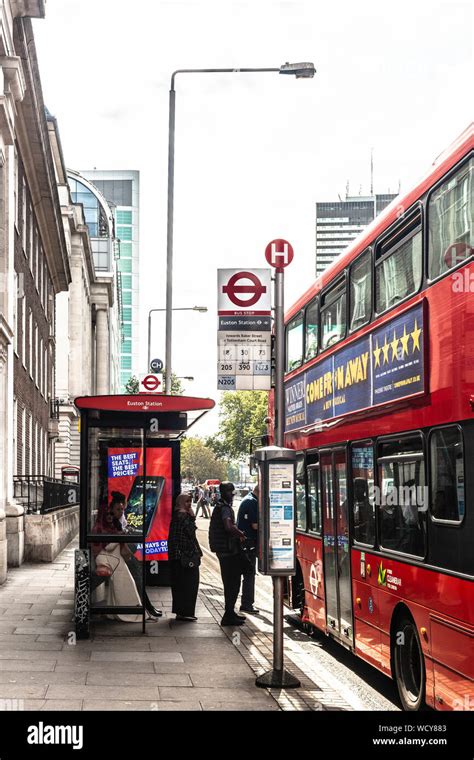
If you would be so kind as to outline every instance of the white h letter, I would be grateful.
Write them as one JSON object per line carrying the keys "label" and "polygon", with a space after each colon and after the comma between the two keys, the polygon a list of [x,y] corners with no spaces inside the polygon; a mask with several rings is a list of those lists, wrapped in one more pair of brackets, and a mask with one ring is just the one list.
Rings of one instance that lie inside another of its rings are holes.
{"label": "white h letter", "polygon": [[[284,266],[288,264],[288,243],[284,243],[283,251],[276,251],[276,244],[272,242],[271,247],[271,257],[272,265],[277,266]],[[276,258],[278,256],[283,257],[283,263],[277,263]]]}

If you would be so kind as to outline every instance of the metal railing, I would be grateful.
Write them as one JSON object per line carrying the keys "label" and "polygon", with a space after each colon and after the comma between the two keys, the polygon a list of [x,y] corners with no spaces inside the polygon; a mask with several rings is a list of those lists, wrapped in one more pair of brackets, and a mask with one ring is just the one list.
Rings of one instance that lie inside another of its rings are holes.
{"label": "metal railing", "polygon": [[45,514],[62,508],[75,506],[79,504],[80,484],[60,480],[43,475],[28,475],[26,476],[15,476],[13,480],[15,500],[23,506],[27,514]]}

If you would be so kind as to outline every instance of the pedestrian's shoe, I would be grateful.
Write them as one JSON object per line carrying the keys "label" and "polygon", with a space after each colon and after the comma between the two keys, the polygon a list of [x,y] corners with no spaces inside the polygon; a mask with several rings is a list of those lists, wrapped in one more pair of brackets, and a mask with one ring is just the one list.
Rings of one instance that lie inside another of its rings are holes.
{"label": "pedestrian's shoe", "polygon": [[157,609],[152,605],[146,607],[146,610],[151,617],[156,618],[162,617],[162,611]]}
{"label": "pedestrian's shoe", "polygon": [[176,615],[175,620],[182,621],[192,622],[196,622],[197,621],[197,617],[193,616],[186,616]]}
{"label": "pedestrian's shoe", "polygon": [[240,616],[235,615],[231,616],[224,615],[221,621],[220,626],[239,626],[244,624],[245,620]]}
{"label": "pedestrian's shoe", "polygon": [[249,614],[259,614],[260,610],[253,606],[246,607],[242,606],[241,605],[240,610],[241,612],[245,612]]}
{"label": "pedestrian's shoe", "polygon": [[243,620],[247,619],[245,615],[240,615],[242,614],[235,613],[235,616],[240,619]]}

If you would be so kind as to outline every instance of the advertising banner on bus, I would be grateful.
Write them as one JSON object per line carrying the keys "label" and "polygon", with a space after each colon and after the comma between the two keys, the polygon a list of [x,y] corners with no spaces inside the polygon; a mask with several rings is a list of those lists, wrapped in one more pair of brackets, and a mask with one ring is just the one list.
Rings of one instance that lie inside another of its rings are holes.
{"label": "advertising banner on bus", "polygon": [[425,393],[424,324],[423,307],[422,303],[392,319],[370,334],[352,343],[312,366],[305,373],[285,383],[285,432],[296,430],[330,419],[420,394]]}
{"label": "advertising banner on bus", "polygon": [[[124,517],[126,521],[125,527],[132,535],[134,530],[141,534],[143,530],[143,492],[145,488],[145,543],[147,560],[167,560],[167,541],[172,508],[172,452],[170,447],[146,447],[146,476],[144,472],[144,449],[140,447],[121,448],[108,448],[107,453],[108,483],[108,504],[118,495],[125,503]],[[143,544],[138,542],[135,555],[138,559],[142,559]]]}

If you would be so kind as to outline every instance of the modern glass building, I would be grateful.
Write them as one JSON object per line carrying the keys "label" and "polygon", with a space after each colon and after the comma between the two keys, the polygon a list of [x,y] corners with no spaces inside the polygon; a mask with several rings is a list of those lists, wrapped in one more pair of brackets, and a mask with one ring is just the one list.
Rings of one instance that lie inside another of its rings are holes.
{"label": "modern glass building", "polygon": [[364,196],[346,197],[345,201],[333,202],[316,202],[316,277],[318,277],[364,228],[395,198],[397,194],[379,194],[372,196]]}
{"label": "modern glass building", "polygon": [[121,301],[121,341],[120,364],[120,389],[122,393],[131,376],[140,374],[139,359],[139,172],[131,170],[94,170],[82,171],[83,176],[93,183],[107,201],[113,212],[115,220],[115,234],[118,241],[119,255],[118,265],[119,273],[119,286]]}

